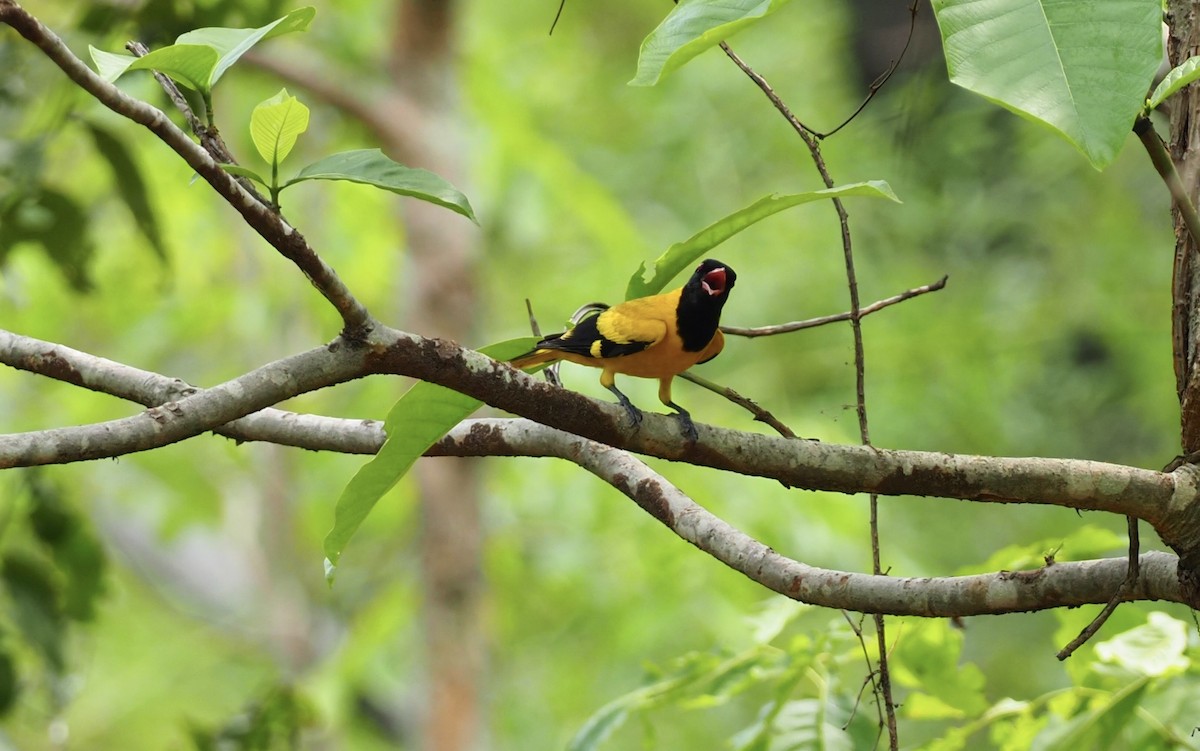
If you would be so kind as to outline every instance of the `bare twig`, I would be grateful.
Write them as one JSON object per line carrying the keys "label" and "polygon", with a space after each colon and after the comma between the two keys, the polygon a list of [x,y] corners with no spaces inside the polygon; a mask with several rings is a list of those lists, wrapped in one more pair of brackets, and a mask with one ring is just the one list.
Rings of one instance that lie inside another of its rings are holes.
{"label": "bare twig", "polygon": [[762,422],[773,428],[781,435],[787,438],[798,438],[794,432],[770,413],[755,402],[730,388],[718,384],[688,371],[680,374],[680,377],[720,395],[747,410],[754,416],[754,420]]}
{"label": "bare twig", "polygon": [[868,94],[856,110],[849,115],[844,121],[826,133],[813,133],[817,138],[823,140],[837,133],[849,124],[863,111],[876,95],[891,78],[905,57],[913,39],[919,6],[917,1],[913,0],[909,7],[910,23],[905,42],[897,58],[893,60],[887,69],[871,83]]}
{"label": "bare twig", "polygon": [[[806,329],[837,322],[851,320],[852,312],[836,314],[782,324],[769,326],[746,328],[722,326],[721,330],[726,334],[747,337],[771,336]],[[933,283],[910,289],[891,297],[880,300],[864,307],[859,312],[859,319],[890,306],[921,295],[943,289],[947,282],[949,276],[944,276],[939,280]]]}
{"label": "bare twig", "polygon": [[[861,327],[861,309],[847,213],[842,201],[835,197],[832,202],[839,219],[848,288],[851,302],[850,317],[854,345],[856,381],[856,409],[862,443],[869,446],[870,440],[865,397],[865,355]],[[791,125],[808,149],[826,187],[833,188],[835,184],[820,151],[820,144],[814,132],[802,124],[775,92],[766,80],[734,53],[727,43],[722,42],[720,46],[731,60],[754,82]],[[879,698],[884,707],[891,751],[898,751],[899,743],[887,656],[884,617],[877,613],[874,618],[879,646]],[[876,575],[882,574],[878,529],[878,496],[872,493],[869,498],[870,514],[870,530],[873,570]]]}
{"label": "bare twig", "polygon": [[1081,646],[1093,637],[1115,610],[1119,604],[1129,598],[1137,583],[1140,572],[1140,547],[1137,518],[1128,515],[1127,520],[1129,539],[1126,576],[1099,614],[1084,628],[1078,636],[1060,650],[1055,657],[1061,661],[1067,659]]}
{"label": "bare twig", "polygon": [[[542,336],[541,330],[533,311],[531,302],[527,297],[525,301],[532,333],[536,337],[540,340]],[[556,386],[561,386],[561,380],[558,374],[557,362],[544,369],[544,376],[547,381]]]}

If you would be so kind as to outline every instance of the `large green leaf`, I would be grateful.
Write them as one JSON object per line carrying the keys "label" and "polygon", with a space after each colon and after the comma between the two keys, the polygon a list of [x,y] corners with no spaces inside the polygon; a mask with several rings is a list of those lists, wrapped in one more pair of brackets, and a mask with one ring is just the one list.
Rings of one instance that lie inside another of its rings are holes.
{"label": "large green leaf", "polygon": [[642,43],[635,77],[629,84],[640,86],[653,86],[666,75],[700,54],[784,5],[788,0],[681,0],[663,21]]}
{"label": "large green leaf", "polygon": [[306,166],[292,179],[283,185],[281,189],[306,180],[342,180],[370,185],[403,195],[414,197],[445,207],[476,222],[473,211],[467,198],[449,183],[437,175],[427,170],[407,167],[390,159],[378,149],[363,149],[337,153]]}
{"label": "large green leaf", "polygon": [[287,33],[306,30],[315,15],[315,7],[299,8],[263,27],[252,29],[238,29],[213,27],[203,28],[184,33],[177,38],[175,44],[155,50],[140,58],[127,55],[106,52],[88,47],[100,75],[111,83],[128,70],[157,70],[168,75],[176,82],[207,95],[225,71],[258,42]]}
{"label": "large green leaf", "polygon": [[1120,734],[1135,716],[1149,685],[1150,678],[1144,676],[1108,696],[1091,696],[1089,701],[1083,704],[1083,710],[1064,724],[1050,723],[1034,740],[1033,747],[1045,751],[1076,751],[1083,748],[1092,751],[1104,751],[1115,748],[1124,748],[1120,740]]}
{"label": "large green leaf", "polygon": [[[407,391],[391,409],[385,421],[386,440],[379,452],[358,471],[345,488],[336,504],[334,526],[324,539],[327,578],[331,581],[338,561],[350,539],[382,496],[394,486],[429,447],[480,406],[481,401],[432,383],[419,382]],[[495,359],[505,361],[528,352],[537,341],[531,336],[482,347],[479,351]]]}
{"label": "large green leaf", "polygon": [[113,173],[117,194],[122,198],[133,217],[138,228],[149,243],[161,261],[168,262],[166,247],[157,216],[150,203],[149,190],[131,151],[116,134],[94,123],[86,122],[85,126],[92,137],[98,153],[107,161]]}
{"label": "large green leaf", "polygon": [[626,300],[660,293],[670,281],[709,250],[762,219],[791,207],[823,199],[838,197],[861,196],[884,198],[900,202],[885,181],[868,181],[829,189],[788,195],[769,195],[742,209],[715,222],[688,239],[673,245],[655,261],[653,273],[649,279],[645,278],[646,264],[642,264],[627,285]]}
{"label": "large green leaf", "polygon": [[1114,160],[1143,104],[1162,56],[1161,35],[1162,6],[1159,0],[933,0],[933,8],[940,28],[951,81],[1062,134],[1099,169]]}
{"label": "large green leaf", "polygon": [[212,47],[190,44],[176,44],[158,49],[134,60],[127,66],[127,70],[157,70],[169,76],[178,83],[199,92],[208,93],[211,89],[212,74],[218,62],[218,53]]}
{"label": "large green leaf", "polygon": [[272,166],[272,172],[285,159],[292,149],[299,135],[307,129],[309,121],[309,109],[284,88],[274,96],[258,104],[252,112],[250,122],[251,136],[257,150],[264,160]]}
{"label": "large green leaf", "polygon": [[1147,623],[1122,633],[1095,646],[1096,656],[1103,662],[1116,664],[1136,675],[1155,677],[1181,672],[1190,666],[1190,660],[1186,654],[1188,638],[1188,625],[1162,612],[1155,611],[1149,614]]}
{"label": "large green leaf", "polygon": [[258,42],[285,34],[306,30],[315,16],[316,10],[310,6],[295,10],[265,26],[253,29],[240,29],[213,27],[197,29],[186,33],[177,38],[176,44],[194,44],[210,46],[219,54],[219,59],[212,73],[209,85],[215,84],[227,69]]}

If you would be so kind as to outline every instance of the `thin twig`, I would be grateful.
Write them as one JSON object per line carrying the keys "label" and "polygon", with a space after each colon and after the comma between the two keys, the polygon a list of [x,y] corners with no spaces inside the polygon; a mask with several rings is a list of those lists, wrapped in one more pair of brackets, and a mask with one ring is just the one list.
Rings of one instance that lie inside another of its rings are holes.
{"label": "thin twig", "polygon": [[856,110],[847,117],[844,121],[828,132],[822,133],[813,133],[817,138],[823,140],[835,134],[844,128],[860,114],[872,100],[878,92],[891,78],[907,54],[914,34],[918,11],[918,2],[914,0],[909,7],[910,19],[910,24],[905,42],[899,55],[891,63],[887,69],[871,83],[868,94]]}
{"label": "thin twig", "polygon": [[[526,297],[525,301],[529,319],[532,334],[540,340],[542,337],[541,329],[533,311],[530,299]],[[557,363],[555,363],[543,370],[545,379],[550,383],[556,386],[561,386],[561,380],[559,377]]]}
{"label": "thin twig", "polygon": [[[848,287],[851,300],[850,319],[854,343],[856,382],[856,408],[862,444],[871,446],[865,399],[865,355],[861,327],[861,308],[847,214],[842,201],[835,197],[832,201],[839,220]],[[821,153],[819,141],[812,130],[802,124],[775,92],[766,80],[734,53],[727,43],[723,42],[719,45],[727,55],[760,89],[791,125],[808,149],[826,187],[833,188],[835,184]],[[887,655],[884,617],[876,613],[874,620],[879,649],[879,678],[880,700],[884,707],[891,751],[899,751],[899,742]],[[878,528],[878,496],[872,493],[869,498],[870,516],[869,520],[873,570],[876,575],[882,575]]]}
{"label": "thin twig", "polygon": [[1136,585],[1140,572],[1140,547],[1138,527],[1138,520],[1132,516],[1127,516],[1129,543],[1126,576],[1108,602],[1096,617],[1081,631],[1079,635],[1057,653],[1056,657],[1061,661],[1067,659],[1081,646],[1093,637],[1120,604]]}
{"label": "thin twig", "polygon": [[[786,333],[852,319],[852,312],[836,314],[770,326],[745,328],[721,326],[722,332],[728,335],[748,337],[768,336]],[[864,307],[859,312],[859,319],[890,306],[921,295],[943,289],[948,281],[948,276],[944,276],[939,280],[933,283],[910,289],[891,297],[880,300]]]}
{"label": "thin twig", "polygon": [[787,438],[798,438],[794,432],[765,409],[752,400],[741,395],[732,389],[721,385],[690,372],[683,373],[678,376],[720,395],[732,402],[744,408],[754,416],[754,420],[762,422],[773,428],[781,435]]}

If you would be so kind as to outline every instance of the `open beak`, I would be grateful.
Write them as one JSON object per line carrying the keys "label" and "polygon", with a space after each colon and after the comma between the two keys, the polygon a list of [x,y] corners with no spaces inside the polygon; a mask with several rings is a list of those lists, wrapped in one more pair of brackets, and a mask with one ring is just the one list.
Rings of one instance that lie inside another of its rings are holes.
{"label": "open beak", "polygon": [[726,288],[726,270],[723,268],[718,268],[709,272],[702,277],[701,284],[703,290],[711,296],[716,296],[722,294]]}

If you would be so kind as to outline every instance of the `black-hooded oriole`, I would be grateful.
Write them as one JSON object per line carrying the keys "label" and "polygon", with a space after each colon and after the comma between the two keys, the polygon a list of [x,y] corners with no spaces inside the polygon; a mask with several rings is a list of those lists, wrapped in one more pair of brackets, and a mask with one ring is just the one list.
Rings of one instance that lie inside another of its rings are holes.
{"label": "black-hooded oriole", "polygon": [[585,319],[568,331],[543,338],[532,351],[510,361],[514,367],[523,368],[561,360],[601,368],[600,384],[615,394],[635,427],[641,423],[642,414],[615,385],[615,374],[659,379],[659,401],[675,410],[685,433],[693,441],[697,435],[688,412],[671,400],[672,378],[694,365],[711,360],[723,350],[724,338],[719,329],[721,311],[736,280],[734,270],[719,261],[709,259],[701,263],[684,286],[669,292],[626,301]]}

